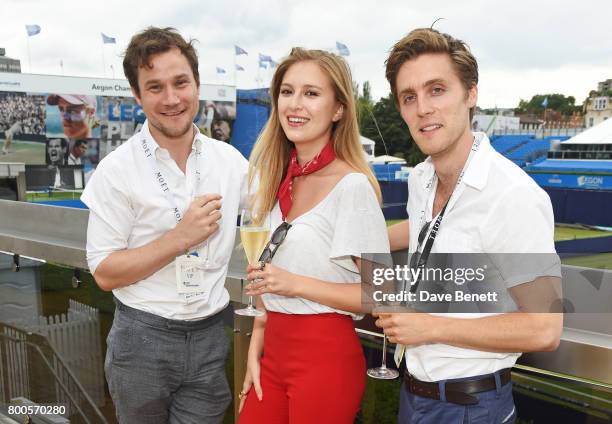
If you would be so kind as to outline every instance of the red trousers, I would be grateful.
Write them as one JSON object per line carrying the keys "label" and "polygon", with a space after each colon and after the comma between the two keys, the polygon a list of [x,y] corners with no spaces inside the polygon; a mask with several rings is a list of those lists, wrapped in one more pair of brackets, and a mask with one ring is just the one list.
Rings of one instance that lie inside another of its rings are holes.
{"label": "red trousers", "polygon": [[353,326],[351,317],[333,313],[326,314],[298,315],[268,312],[264,338],[264,352],[262,357],[260,378],[263,395],[262,401],[258,401],[254,388],[249,391],[244,408],[239,418],[239,424],[352,424],[359,409],[365,386],[365,361],[363,351]]}

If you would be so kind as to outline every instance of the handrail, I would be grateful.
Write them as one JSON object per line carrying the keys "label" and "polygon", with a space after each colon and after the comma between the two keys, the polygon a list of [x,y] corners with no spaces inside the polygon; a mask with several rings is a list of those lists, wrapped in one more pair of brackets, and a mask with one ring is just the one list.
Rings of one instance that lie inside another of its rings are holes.
{"label": "handrail", "polygon": [[[53,368],[45,354],[43,352],[39,344],[23,339],[16,338],[4,333],[4,329],[8,328],[27,337],[35,334],[1,322],[0,323],[0,337],[10,341],[16,344],[24,344],[33,347],[43,361],[47,368],[53,375],[56,383],[61,387],[63,391],[69,398],[81,416],[88,424],[91,422],[85,414],[71,392]],[[44,347],[49,349],[54,357],[71,380],[71,383],[75,385],[79,391],[78,395],[86,400],[88,405],[100,419],[102,423],[108,424],[106,419],[71,370],[65,363],[61,356],[42,334],[36,334],[44,344]]]}
{"label": "handrail", "polygon": [[[88,210],[0,200],[0,251],[8,252],[41,259],[78,268],[87,269],[85,254]],[[603,314],[568,314],[565,318],[565,325],[560,347],[556,353],[534,353],[524,354],[520,359],[521,363],[553,371],[566,373],[612,385],[612,335],[609,330],[609,319]],[[229,264],[226,285],[232,301],[241,302],[245,301],[240,281],[245,278],[246,260],[241,249],[233,249]],[[566,265],[562,265],[564,279],[581,282],[584,278],[584,268]],[[612,285],[612,271],[608,271],[604,280],[606,292],[601,292],[599,297],[591,296],[595,302],[607,301]],[[586,285],[574,284],[570,290],[596,290]],[[406,251],[394,253],[394,259],[406,256]],[[396,263],[406,263],[406,258],[396,260]],[[239,245],[239,235],[236,234],[235,246]],[[596,333],[597,341],[591,333]],[[604,310],[594,308],[589,310]],[[571,292],[564,288],[564,292]]]}

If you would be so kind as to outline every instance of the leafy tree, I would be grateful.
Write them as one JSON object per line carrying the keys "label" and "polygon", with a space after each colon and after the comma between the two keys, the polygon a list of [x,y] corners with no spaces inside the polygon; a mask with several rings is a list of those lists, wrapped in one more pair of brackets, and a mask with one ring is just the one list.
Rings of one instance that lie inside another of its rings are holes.
{"label": "leafy tree", "polygon": [[555,110],[566,116],[571,116],[574,112],[582,110],[582,106],[575,104],[576,100],[573,96],[566,96],[562,94],[555,93],[553,94],[539,94],[535,95],[528,101],[521,99],[518,106],[515,110],[516,113],[525,114],[523,113],[534,114],[542,114],[545,109],[543,103],[546,98],[548,99],[547,109]]}
{"label": "leafy tree", "polygon": [[386,97],[380,99],[377,103],[373,104],[370,95],[370,87],[367,81],[363,87],[363,92],[359,95],[358,100],[359,119],[360,131],[362,135],[376,141],[376,154],[379,155],[387,154],[404,158],[409,166],[414,166],[423,160],[425,156],[420,151],[414,142],[395,104],[395,101],[391,93]]}

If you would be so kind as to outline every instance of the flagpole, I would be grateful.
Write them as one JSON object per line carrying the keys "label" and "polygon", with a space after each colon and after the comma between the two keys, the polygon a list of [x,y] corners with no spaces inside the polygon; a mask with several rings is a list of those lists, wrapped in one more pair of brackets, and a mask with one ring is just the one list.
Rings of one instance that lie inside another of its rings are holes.
{"label": "flagpole", "polygon": [[103,67],[104,75],[105,79],[106,77],[105,58],[104,55],[104,40],[101,46],[102,58]]}
{"label": "flagpole", "polygon": [[32,73],[31,60],[30,52],[30,48],[29,41],[30,36],[28,33],[27,38],[27,50],[28,58],[29,68],[29,72]]}
{"label": "flagpole", "polygon": [[237,90],[237,67],[236,56],[237,56],[234,51],[233,59],[234,58],[233,62],[234,62],[233,72],[234,76],[234,86]]}

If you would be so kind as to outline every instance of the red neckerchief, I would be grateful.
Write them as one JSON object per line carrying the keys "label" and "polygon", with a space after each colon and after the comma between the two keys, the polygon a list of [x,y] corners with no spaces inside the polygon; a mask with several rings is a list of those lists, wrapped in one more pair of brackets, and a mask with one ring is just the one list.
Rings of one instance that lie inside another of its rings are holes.
{"label": "red neckerchief", "polygon": [[332,143],[328,143],[314,158],[306,163],[302,167],[297,160],[297,152],[294,147],[291,151],[286,176],[280,185],[277,195],[282,215],[284,221],[292,206],[292,193],[293,179],[298,176],[307,175],[315,172],[323,168],[333,161],[336,157]]}

